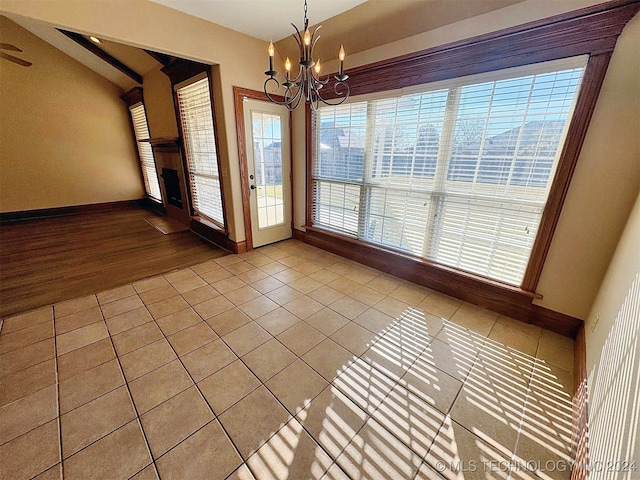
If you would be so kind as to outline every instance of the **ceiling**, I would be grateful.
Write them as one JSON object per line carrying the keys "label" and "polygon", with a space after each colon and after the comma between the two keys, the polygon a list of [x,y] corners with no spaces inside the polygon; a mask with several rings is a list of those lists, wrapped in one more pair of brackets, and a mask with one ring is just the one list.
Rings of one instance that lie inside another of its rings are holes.
{"label": "ceiling", "polygon": [[[290,22],[302,28],[304,11],[303,6],[303,0],[158,0],[151,0],[157,3],[212,22],[266,41],[274,40],[274,42],[290,35],[293,31]],[[366,0],[308,0],[308,16],[310,23],[318,23],[344,12],[358,5],[366,2]],[[389,4],[393,4],[396,0],[386,0]],[[411,0],[418,3],[422,0]]]}
{"label": "ceiling", "polygon": [[[359,52],[518,3],[525,0],[308,0],[308,19],[312,27],[323,25],[321,32],[322,39],[314,49],[315,57],[323,59],[335,59],[342,43],[349,55]],[[293,31],[291,23],[302,29],[304,0],[151,0],[163,5],[266,41],[273,40],[279,56],[294,58],[298,56],[297,46],[291,35]]]}
{"label": "ceiling", "polygon": [[[363,51],[524,1],[520,0],[309,0],[308,15],[312,28],[322,22],[321,41],[315,46],[314,57],[327,60],[336,59],[339,46],[343,43],[348,55]],[[297,46],[291,36],[292,30],[290,21],[302,27],[303,9],[303,0],[152,0],[153,2],[167,6],[267,41],[273,39],[280,57],[297,58]],[[8,14],[10,19],[109,80],[125,91],[137,84],[132,79],[61,33],[52,26],[35,20]],[[99,47],[142,76],[160,64],[142,49],[107,41],[103,39]]]}
{"label": "ceiling", "polygon": [[107,53],[116,58],[142,76],[144,75],[154,68],[160,65],[160,63],[143,50],[139,48],[134,47],[115,42],[100,39],[100,43],[98,47]]}
{"label": "ceiling", "polygon": [[[340,45],[344,44],[348,53],[355,53],[388,43],[518,3],[525,0],[308,0],[308,17],[311,26],[315,27],[323,23],[321,34],[323,40],[316,45],[315,54],[320,58],[331,59],[336,57]],[[297,47],[291,36],[293,23],[300,29],[303,24],[303,0],[151,0],[163,5],[266,41],[274,40],[279,56],[295,58],[297,54]]]}
{"label": "ceiling", "polygon": [[[314,54],[317,58],[330,60],[336,59],[340,45],[344,44],[347,55],[360,52],[483,14],[518,3],[525,0],[369,0],[352,9],[334,17],[322,21],[321,40],[314,49]],[[282,57],[297,58],[297,43],[290,36],[275,43],[276,49]],[[318,21],[315,17],[310,19],[311,24]],[[315,4],[326,0],[314,0]]]}
{"label": "ceiling", "polygon": [[[10,19],[25,29],[68,55],[116,85],[124,91],[128,90],[138,83],[94,54],[67,37],[51,25],[33,19],[12,15],[8,15]],[[100,48],[117,59],[137,73],[142,76],[152,69],[161,64],[141,49],[114,42],[106,41],[101,39]]]}

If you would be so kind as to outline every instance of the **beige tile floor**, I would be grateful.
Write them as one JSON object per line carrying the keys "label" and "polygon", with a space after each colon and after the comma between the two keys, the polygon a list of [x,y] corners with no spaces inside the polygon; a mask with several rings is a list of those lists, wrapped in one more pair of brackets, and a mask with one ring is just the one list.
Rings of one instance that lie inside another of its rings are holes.
{"label": "beige tile floor", "polygon": [[40,478],[191,479],[314,479],[569,478],[573,341],[473,306],[295,241],[289,241],[240,255],[230,255],[182,270],[5,319],[0,332],[0,479]]}

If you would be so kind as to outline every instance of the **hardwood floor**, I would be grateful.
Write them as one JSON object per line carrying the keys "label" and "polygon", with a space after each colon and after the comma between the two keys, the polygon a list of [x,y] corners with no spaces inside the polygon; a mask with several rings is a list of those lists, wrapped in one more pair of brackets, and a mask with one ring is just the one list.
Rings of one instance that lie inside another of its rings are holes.
{"label": "hardwood floor", "polygon": [[190,266],[228,253],[187,231],[164,235],[144,220],[155,214],[142,208],[131,207],[117,210],[19,222],[0,226],[0,318],[41,306],[97,292],[176,269]]}

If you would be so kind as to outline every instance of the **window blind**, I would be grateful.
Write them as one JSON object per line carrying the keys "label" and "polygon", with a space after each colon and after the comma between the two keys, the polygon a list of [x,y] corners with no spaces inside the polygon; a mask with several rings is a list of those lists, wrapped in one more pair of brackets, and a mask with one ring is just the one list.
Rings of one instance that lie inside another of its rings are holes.
{"label": "window blind", "polygon": [[184,145],[190,184],[192,202],[195,212],[224,228],[224,219],[222,203],[222,195],[217,158],[217,151],[214,132],[214,120],[211,102],[209,81],[206,75],[204,78],[177,88],[176,92],[181,122]]}
{"label": "window blind", "polygon": [[312,224],[374,243],[386,246],[462,270],[514,285],[521,284],[553,177],[584,70],[584,60],[570,59],[464,79],[458,79],[387,98],[377,98],[319,109],[316,118],[316,145],[312,168]]}
{"label": "window blind", "polygon": [[130,107],[130,111],[141,164],[142,171],[146,194],[155,199],[161,202],[162,198],[152,148],[148,142],[139,141],[150,137],[145,109],[143,103],[138,104]]}

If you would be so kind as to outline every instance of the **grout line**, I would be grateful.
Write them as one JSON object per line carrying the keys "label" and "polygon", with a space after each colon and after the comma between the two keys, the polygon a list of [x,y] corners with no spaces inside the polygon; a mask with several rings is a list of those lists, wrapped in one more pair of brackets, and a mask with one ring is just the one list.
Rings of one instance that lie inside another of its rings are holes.
{"label": "grout line", "polygon": [[82,308],[79,310],[68,313],[59,317],[61,320],[72,315],[78,314],[99,306],[99,303],[97,299],[96,294],[91,294],[87,295],[64,301],[58,302],[55,304],[51,304],[54,309],[57,304],[67,303],[68,302],[73,302],[77,300],[82,299],[89,297],[94,297],[95,301],[95,305],[84,308]]}
{"label": "grout line", "polygon": [[[42,364],[54,359],[54,357],[44,359],[40,362],[34,364],[6,374],[1,376],[0,375],[0,380],[1,380],[12,375],[17,374],[26,370]],[[53,337],[47,338],[26,346],[22,348],[26,348],[39,343],[50,340],[54,340],[54,356],[55,354],[55,334]],[[35,393],[42,389],[39,389],[31,393]],[[8,354],[13,352],[7,352]],[[1,354],[0,357],[1,359]],[[45,388],[47,387],[42,387]],[[22,398],[24,397],[19,397]]]}
{"label": "grout line", "polygon": [[[84,406],[93,401],[103,397],[117,389],[122,387],[124,385],[120,385],[116,387],[95,397],[90,400],[83,403],[62,414],[65,415],[74,411]],[[105,364],[116,360],[116,358],[114,358],[95,366],[90,369],[86,370],[64,380],[60,383],[63,383],[70,379],[74,378],[77,376],[87,372],[95,368],[105,365]]]}
{"label": "grout line", "polygon": [[[192,385],[166,400],[155,407],[161,405],[172,398],[194,386],[200,397],[208,408],[211,413],[213,418],[195,431],[191,433],[181,440],[175,445],[161,455],[158,459],[162,458],[165,455],[182,443],[209,424],[214,421],[216,421],[224,433],[228,441],[230,442],[238,456],[242,461],[241,465],[236,468],[238,468],[245,462],[239,450],[231,438],[229,434],[209,403],[198,385],[185,365],[183,361],[169,341],[165,333],[156,322],[156,324],[162,334],[164,339],[175,354],[177,359],[180,363],[191,381]],[[216,335],[218,335],[205,320],[194,310],[194,311],[205,325]],[[215,339],[204,345],[208,345],[217,339]],[[152,459],[155,466],[156,462],[152,455]],[[143,431],[144,433],[144,428],[142,426]],[[235,354],[236,353],[231,350]]]}
{"label": "grout line", "polygon": [[[257,378],[260,383],[273,397],[280,405],[284,410],[289,417],[285,423],[275,432],[267,438],[263,440],[265,441],[260,446],[256,448],[254,452],[245,460],[243,459],[243,462],[247,467],[252,474],[254,474],[247,462],[251,457],[255,455],[260,448],[265,445],[283,429],[291,420],[295,420],[310,437],[323,452],[330,458],[332,458],[324,448],[315,439],[307,430],[301,422],[296,418],[296,414],[291,414],[286,406],[282,402],[274,392],[272,392],[270,388],[261,380],[253,372],[246,363],[246,362],[242,360],[242,357],[238,357],[238,360],[242,362],[245,367]],[[261,387],[257,387],[257,388],[253,390],[249,393],[240,399],[231,406],[226,409],[225,412],[230,409],[249,395]],[[312,401],[331,384],[324,388],[315,396],[310,400]],[[227,347],[229,347],[233,353],[233,349],[220,337]],[[282,369],[279,373],[291,365],[290,363],[288,366]],[[298,360],[299,358],[302,362],[302,359],[296,355]],[[272,337],[277,340],[273,335]],[[242,455],[239,457],[243,458]],[[245,355],[249,353],[248,351]],[[235,442],[233,447],[235,447]],[[222,425],[222,422],[219,424]],[[250,350],[252,351],[256,349]],[[327,472],[325,471],[323,474]],[[225,431],[226,434],[226,428]],[[256,320],[251,320],[254,321]],[[296,361],[292,362],[293,363]],[[224,425],[223,428],[224,430]]]}
{"label": "grout line", "polygon": [[[232,405],[228,407],[225,411],[226,412],[227,411],[245,398],[256,390],[262,386],[272,395],[281,406],[290,418],[289,417],[287,421],[285,424],[289,423],[292,419],[296,421],[309,436],[325,453],[330,458],[332,458],[325,450],[321,445],[317,443],[314,437],[307,430],[304,426],[296,417],[296,415],[290,413],[286,406],[282,403],[278,397],[267,387],[266,383],[265,383],[253,372],[242,358],[242,357],[238,356],[235,351],[231,348],[223,338],[223,337],[218,335],[213,328],[199,315],[207,326],[215,333],[218,337],[230,350],[245,367],[246,368],[254,375],[260,384],[256,389],[254,389],[246,395],[239,399]],[[201,396],[207,405],[210,409],[215,419],[218,419],[218,422],[228,439],[231,443],[242,461],[242,463],[238,468],[243,464],[245,464],[249,470],[250,471],[252,470],[251,469],[247,463],[248,459],[255,454],[260,447],[256,449],[256,452],[252,453],[249,458],[245,460],[244,458],[235,444],[224,426],[215,413],[202,393],[197,383],[196,384],[193,378],[189,372],[183,364],[183,366],[187,372],[187,373],[196,387]],[[268,334],[282,345],[289,351],[289,349],[281,342],[276,337],[272,335],[267,331]],[[276,435],[280,430],[278,430],[272,435],[264,441],[263,445],[270,441],[272,437]],[[318,394],[322,393],[325,389],[331,386],[331,382],[326,382],[328,383],[327,387],[323,388]],[[264,342],[264,343],[245,353],[245,355],[258,348],[267,342]],[[303,361],[300,356],[299,356],[294,353],[294,355],[306,365],[306,362]],[[257,320],[250,317],[247,318],[250,318],[250,322],[253,322],[259,325],[256,321]],[[193,435],[193,433],[178,443],[178,445],[184,441],[192,435]],[[278,372],[279,373],[285,369],[292,364],[288,365]],[[210,375],[205,378],[209,378],[212,375],[213,375],[218,372],[214,372],[214,373]],[[235,308],[241,311],[238,307],[234,305],[234,309]],[[232,330],[234,331],[242,327],[243,326],[237,327],[239,328]],[[326,381],[326,379],[320,375],[321,378]],[[180,357],[178,357],[181,362],[182,364],[182,361]],[[299,319],[300,321],[304,321],[305,320]],[[266,296],[263,294],[261,294],[261,296]],[[232,332],[227,332],[227,334],[231,333]],[[313,398],[316,399],[315,395]],[[249,322],[245,324],[246,326]],[[220,266],[223,268],[225,267]],[[224,294],[220,294],[223,295],[224,297]],[[223,414],[224,412],[220,413]],[[175,445],[174,447],[171,448],[175,448]],[[223,369],[218,370],[219,371]],[[266,312],[265,315],[267,314]],[[163,334],[164,336],[164,331]],[[177,351],[176,354],[177,356]],[[227,366],[223,367],[224,368]]]}
{"label": "grout line", "polygon": [[[25,311],[23,311],[13,315],[0,318],[0,333],[5,322],[30,313],[35,311],[42,310],[46,308],[52,308],[54,304],[49,304],[42,306],[38,307]],[[7,335],[19,332],[29,328],[44,324],[47,320],[42,321],[38,321],[38,323],[34,323],[26,325],[11,331],[4,333],[4,335]]]}
{"label": "grout line", "polygon": [[[72,454],[65,460],[67,460],[82,452],[88,448],[94,445],[106,437],[110,435],[115,433],[124,428],[128,425],[138,420],[137,417],[127,421],[122,425],[114,429],[101,437],[94,440],[89,443]],[[142,470],[148,467],[152,463],[148,463],[150,464],[145,465]],[[135,475],[140,472],[135,472],[133,475]],[[65,461],[63,460],[62,464]]]}
{"label": "grout line", "polygon": [[[332,462],[335,463],[336,461],[338,456],[339,457],[344,451],[344,450],[353,439],[359,432],[364,426],[369,419],[373,416],[368,412],[360,407],[357,403],[356,403],[345,393],[338,387],[334,384],[335,378],[331,381],[327,381],[319,372],[305,361],[302,357],[302,356],[307,353],[306,351],[303,355],[299,356],[292,352],[296,356],[298,360],[302,361],[304,364],[310,368],[316,373],[326,382],[327,382],[327,386],[320,391],[317,395],[313,397],[309,403],[311,403],[318,396],[322,393],[328,388],[336,388],[360,409],[367,417],[367,418],[362,426],[358,431],[340,451],[340,453],[336,455],[336,459]],[[288,414],[291,415],[292,419],[295,419],[296,421],[309,436],[328,456],[328,457],[333,459],[333,457],[327,452],[326,451],[323,446],[318,443],[314,437],[307,429],[302,422],[301,422],[296,418],[298,414],[291,414],[287,408],[280,400],[269,388],[264,382],[258,378],[258,379],[265,388],[266,390],[270,392],[273,396],[281,405]],[[345,348],[354,358],[359,359],[368,351],[368,349],[360,355],[356,355],[352,352]],[[390,330],[387,330],[387,331],[374,341],[372,342],[370,347],[369,348],[382,339]],[[395,388],[395,386],[399,384],[396,380],[387,375],[383,372],[379,372],[394,382],[394,387],[391,389]],[[289,351],[290,351],[287,346],[282,343],[277,337],[270,334],[274,340],[275,339],[277,341]],[[385,395],[380,403],[374,410],[374,412],[379,408],[382,403],[388,396],[390,392]],[[317,329],[299,317],[296,316],[299,320],[303,322],[316,331]],[[291,364],[289,364],[274,375],[271,378],[275,377],[278,373],[281,373],[284,369],[288,368]],[[253,372],[249,367],[242,359],[242,357],[238,357],[247,368],[253,373]],[[231,406],[227,408],[227,410],[231,408],[232,408],[232,406],[238,403],[244,398],[247,396],[245,395],[246,396],[241,399],[240,399]],[[279,431],[275,433],[264,442],[266,443],[274,436],[280,431],[278,430]],[[255,348],[249,352],[245,353],[245,355],[258,348],[264,344],[261,344],[261,345]],[[413,365],[417,359],[419,355],[410,363]],[[427,345],[421,350],[420,354],[429,346]],[[258,319],[262,317],[259,317],[256,319],[251,319],[251,321],[256,322],[257,324],[257,319]],[[325,338],[326,339],[331,337],[329,336],[325,336],[322,332],[318,332],[321,333]],[[349,322],[353,322],[353,320],[349,319],[346,317]],[[219,338],[226,344],[222,338],[222,337]],[[416,453],[409,447],[407,447],[411,449],[413,453]],[[397,439],[400,440],[404,445],[404,441]],[[289,284],[285,282],[285,286]],[[291,327],[288,328],[293,328],[295,325]],[[288,423],[291,419],[286,422]],[[342,373],[338,375],[339,377]],[[395,437],[391,432],[388,433],[392,434]],[[387,296],[389,295],[385,295],[385,297]],[[348,325],[348,323],[344,325]],[[314,347],[312,349],[316,347],[314,345]],[[285,331],[288,330],[287,328]],[[269,313],[265,314],[266,315]],[[296,361],[292,362],[293,363]]]}
{"label": "grout line", "polygon": [[56,397],[57,417],[59,437],[59,454],[61,478],[64,478],[64,468],[63,455],[62,434],[61,417],[60,398],[60,386],[58,366],[57,343],[55,309],[55,305],[51,305],[51,312],[53,324],[54,357],[56,387]]}
{"label": "grout line", "polygon": [[[128,396],[135,413],[137,422],[144,439],[148,454],[157,477],[160,478],[154,458],[152,454],[148,440],[141,421],[140,414],[132,396],[129,385],[122,366],[119,356],[115,347],[111,333],[109,331],[109,327],[102,312],[102,305],[100,305],[100,311],[106,326],[110,343],[116,358],[115,358],[118,364],[120,372],[124,381],[124,386],[127,390]],[[124,425],[115,430],[115,431],[124,426]],[[125,423],[127,426],[130,422]],[[148,467],[147,464],[143,469]],[[103,436],[97,441],[105,437]],[[114,432],[110,432],[108,435]],[[122,387],[120,386],[116,388]]]}
{"label": "grout line", "polygon": [[[101,318],[101,319],[91,323],[87,324],[68,330],[64,331],[58,335],[61,336],[68,334],[66,333],[71,333],[79,330],[83,328],[91,326],[101,322],[105,322],[104,318]],[[71,352],[78,349],[75,349],[68,352],[63,353],[61,356]],[[97,342],[93,342],[91,343],[95,343]],[[78,347],[81,348],[83,347]]]}
{"label": "grout line", "polygon": [[[237,454],[242,461],[240,465],[234,470],[234,472],[243,465],[247,465],[247,468],[249,468],[246,461],[240,453],[238,449],[226,430],[204,396],[198,385],[193,378],[182,361],[182,359],[177,353],[169,341],[167,336],[164,332],[159,326],[156,319],[151,316],[152,320],[160,331],[163,339],[165,339],[178,359],[185,370],[191,381],[191,385],[195,386],[200,396],[205,402],[211,412],[213,416],[213,419],[206,423],[195,431],[190,434],[168,450],[163,454],[160,458],[170,451],[172,450],[185,441],[193,435],[203,429],[213,421],[218,419],[218,424],[220,425],[226,436],[233,446]],[[380,409],[380,407],[389,396],[392,390],[399,384],[397,380],[392,376],[387,374],[384,370],[376,369],[378,374],[392,381],[394,385],[388,393],[386,393],[382,399],[374,409],[373,409],[371,414],[366,410],[365,410],[356,403],[345,393],[339,388],[334,384],[335,380],[341,376],[344,372],[344,371],[335,377],[332,381],[328,381],[315,369],[310,365],[301,357],[308,352],[303,353],[302,355],[298,355],[293,352],[297,360],[301,360],[304,364],[310,368],[319,375],[326,383],[327,381],[327,386],[321,390],[318,394],[319,395],[324,392],[328,388],[336,388],[352,402],[356,405],[358,409],[364,412],[366,419],[362,426],[354,436],[349,441],[345,446],[345,448],[362,429],[371,418],[373,418],[373,414]],[[255,374],[248,366],[241,356],[240,358],[231,347],[230,348],[226,341],[220,336],[215,331],[204,318],[196,312],[195,312],[201,320],[216,334],[216,338],[210,342],[202,345],[184,354],[185,355],[203,347],[218,339],[220,339],[224,345],[226,345],[237,358],[237,360],[240,360],[245,367],[258,379],[259,384],[258,388],[263,385],[267,391],[271,394],[282,407],[288,415],[290,417],[287,421],[283,426],[289,423],[293,419],[297,420],[296,421],[302,428],[313,440],[329,457],[333,459],[333,457],[327,453],[323,446],[318,443],[305,427],[302,422],[297,419],[296,414],[292,414],[277,396],[267,387],[266,383],[259,378]],[[124,373],[120,359],[120,355],[118,355],[113,339],[113,338],[109,332],[109,338],[112,348],[114,352],[119,365],[120,371],[125,383],[129,396],[130,401],[132,402],[138,423],[140,425],[150,457],[157,475],[159,475],[157,469],[156,461],[153,457],[150,448],[146,434],[142,425],[141,418],[129,388],[129,384]],[[60,461],[62,465],[62,433],[61,426],[60,403],[60,396],[59,381],[58,366],[57,345],[57,341],[55,331],[55,314],[54,317],[54,346],[56,374],[57,396],[58,420],[59,435],[60,447]],[[512,459],[515,455],[520,438],[520,436],[524,419],[524,413],[530,397],[531,393],[531,385],[533,377],[533,370],[529,372],[527,386],[527,393],[525,399],[519,424],[516,439],[516,444],[514,447],[514,452],[512,452]],[[475,356],[473,362],[462,383],[461,387],[458,391],[451,405],[453,406],[457,400],[461,392],[467,383],[472,371],[479,362],[480,357],[479,356],[486,347],[487,343],[486,341],[490,335],[483,336],[485,340],[480,348],[479,354]],[[383,333],[379,335],[379,333],[373,332],[376,336],[370,343],[367,348],[362,354],[358,356],[349,351],[349,352],[353,357],[355,359],[361,359],[365,355],[368,350],[381,340],[387,336],[387,334],[391,332],[391,328],[387,328]],[[415,356],[412,360],[404,370],[404,373],[399,377],[402,378],[408,369],[420,358],[421,358],[425,351],[433,341],[436,337],[429,335],[428,341],[424,347],[420,349],[419,353],[415,354]],[[257,389],[254,389],[226,409],[225,412],[241,401]],[[314,326],[307,322],[307,320],[296,316],[296,318],[315,330],[317,330]],[[277,337],[268,332],[270,337],[276,340],[289,351],[290,351],[288,347],[281,342]],[[452,314],[449,319],[443,320],[446,322],[450,322],[455,313],[460,309],[463,304],[461,303]],[[268,312],[255,319],[250,317],[249,316],[249,321],[254,322],[258,325],[257,319],[258,320],[269,313]],[[291,363],[280,370],[270,377],[268,381],[280,373],[291,365]],[[210,283],[205,280],[195,271],[191,270],[195,275],[205,281],[205,284],[210,286],[215,289]],[[99,307],[103,317],[103,321],[106,323],[102,310],[103,305],[107,305],[112,302],[107,302],[109,303],[103,304],[98,303],[98,307]],[[162,404],[192,387],[190,386],[185,389],[161,403]],[[280,432],[278,429],[274,434],[264,441],[264,445],[274,437],[274,436]],[[192,327],[193,325],[189,326],[172,333],[170,336]],[[137,348],[127,353],[127,354],[149,345],[156,342],[152,342],[145,345]],[[408,445],[406,445],[404,441],[398,439],[402,444],[406,446],[414,453],[417,453]],[[388,294],[380,292],[384,296],[381,301],[388,297],[392,298],[388,292]],[[325,333],[320,332],[324,338],[323,340],[328,338],[334,341],[331,337],[324,334]],[[263,343],[243,355],[244,356],[265,344]],[[189,307],[180,311],[185,311],[189,308],[195,311],[194,306],[189,303]],[[398,345],[395,341],[390,340],[391,344],[399,346],[401,349],[403,345]],[[342,469],[334,459],[332,465],[336,465],[341,471]],[[352,319],[345,317],[348,321],[347,326],[349,322],[358,324]],[[336,456],[336,458],[341,456],[344,451],[344,447]],[[536,351],[536,357],[538,352],[540,342],[540,338],[538,338],[538,343]],[[277,278],[273,275],[269,274],[265,272],[268,276],[264,278]],[[176,360],[172,359],[171,361],[164,364],[158,368],[160,368]],[[259,292],[263,298],[264,297],[269,298],[265,293]],[[232,308],[240,310],[239,306],[234,304]],[[334,311],[329,305],[323,305],[323,308],[328,308]],[[245,325],[243,325],[225,334],[226,335],[240,328]],[[239,276],[229,272],[233,276],[229,278],[236,278]],[[286,285],[292,288],[289,282],[282,282]],[[375,308],[375,305],[365,305],[369,308]],[[144,308],[148,311],[148,305],[143,303]],[[177,296],[180,296],[184,300],[181,293],[177,291]],[[439,433],[444,423],[437,428]],[[450,415],[451,408],[448,413],[445,414],[445,418]],[[231,292],[227,292],[226,294],[221,294],[226,300],[226,295]],[[390,431],[387,432],[393,436],[393,437],[398,438]],[[539,360],[536,358],[534,364],[534,368],[535,370],[535,365]],[[169,282],[168,283],[175,291],[175,287]],[[297,254],[292,252],[287,255],[288,256]],[[136,292],[135,294],[141,299],[140,294]],[[220,268],[227,269],[223,266],[218,264]],[[214,373],[204,378],[209,378],[209,376],[213,375],[218,372],[214,372]],[[308,258],[304,261],[313,261],[313,259],[308,259]],[[260,267],[253,265],[252,266],[261,270]],[[2,327],[2,322],[0,319],[0,330]],[[161,275],[157,275],[149,278],[155,278]],[[131,330],[132,329],[128,329],[118,334]],[[271,259],[276,262],[280,261],[276,259]],[[492,327],[492,331],[495,326],[495,321]],[[400,320],[396,317],[395,321],[397,322]],[[368,285],[366,284],[360,285],[360,287]],[[317,395],[313,397],[312,402],[317,396]],[[350,295],[346,295],[346,297],[351,298]],[[141,325],[137,325],[133,328],[139,327]],[[148,467],[150,465],[146,465],[143,469]],[[277,305],[281,308],[284,307],[281,305]],[[443,372],[439,369],[438,370],[445,374],[447,372]],[[145,375],[152,372],[145,372]],[[90,445],[88,445],[82,448],[84,449]],[[425,463],[424,459],[422,459],[422,463]],[[468,431],[465,426],[461,426],[464,428]],[[100,440],[99,439],[92,443],[92,444]],[[214,261],[217,259],[213,259],[209,261]],[[190,267],[185,267],[186,269],[190,269]],[[326,284],[322,284],[321,286],[326,286]],[[121,299],[118,299],[113,301],[123,300]],[[412,306],[413,309],[418,307]],[[251,456],[255,455],[255,451]],[[252,283],[247,285],[252,286]],[[134,295],[122,298],[127,298]],[[153,371],[157,370],[157,368],[152,370]],[[82,329],[84,327],[77,327]],[[431,444],[433,445],[433,438]],[[301,294],[303,295],[309,295],[308,294]],[[340,276],[344,278],[344,275]],[[409,281],[404,283],[410,283]],[[182,293],[188,293],[187,291]],[[367,361],[367,365],[370,365]],[[155,408],[160,405],[158,405],[157,404]],[[257,451],[260,447],[255,450]],[[281,258],[286,258],[286,256]],[[336,312],[339,314],[341,312]],[[160,320],[163,318],[161,316]],[[350,365],[353,363],[351,361]],[[128,421],[125,425],[129,423]],[[60,466],[63,468],[63,465]],[[233,472],[230,474],[233,475]],[[107,327],[108,332],[108,324]],[[313,348],[315,348],[316,344]],[[433,366],[437,369],[437,367]],[[217,370],[219,371],[223,369]],[[199,380],[201,381],[205,379]],[[92,399],[92,401],[96,399]],[[117,429],[113,431],[117,431]],[[419,465],[418,471],[420,467]]]}
{"label": "grout line", "polygon": [[[529,379],[527,385],[527,393],[524,400],[516,437],[516,440],[510,460],[515,461],[522,433],[522,429],[525,422],[525,418],[530,399],[533,393],[532,386],[535,369],[539,361],[537,357],[533,360],[533,366],[531,371],[529,375]],[[509,478],[511,478],[511,470],[509,473]]]}

